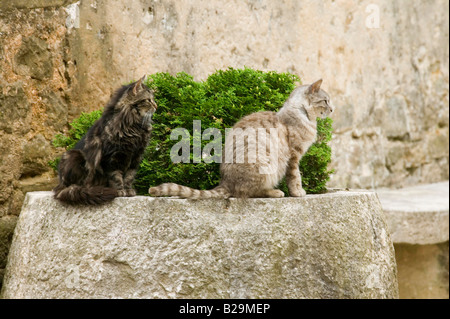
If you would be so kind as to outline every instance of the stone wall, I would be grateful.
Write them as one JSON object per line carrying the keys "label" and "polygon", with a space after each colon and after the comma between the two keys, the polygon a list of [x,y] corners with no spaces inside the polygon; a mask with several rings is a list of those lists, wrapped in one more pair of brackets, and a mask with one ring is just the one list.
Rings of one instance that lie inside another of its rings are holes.
{"label": "stone wall", "polygon": [[[134,0],[111,6],[107,0],[81,1],[79,34],[89,46],[84,49],[87,57],[80,67],[89,68],[83,81],[96,94],[107,91],[109,83],[114,85],[145,74],[160,71],[176,72],[185,71],[202,80],[217,69],[246,66],[266,70],[289,71],[300,75],[306,84],[323,77],[325,87],[331,94],[336,105],[333,147],[333,167],[336,172],[329,186],[357,188],[395,187],[440,181],[448,178],[448,83],[448,41],[449,3],[444,0],[420,1],[377,1],[380,21],[379,28],[371,28],[371,1],[270,1],[266,0],[193,2],[185,0],[177,1],[148,1]],[[96,84],[103,71],[108,73],[107,83]],[[97,60],[103,53],[103,60]]]}
{"label": "stone wall", "polygon": [[394,244],[395,253],[398,271],[399,294],[401,299],[449,299],[449,241],[441,243],[428,245]]}
{"label": "stone wall", "polygon": [[[12,234],[7,231],[19,212],[26,192],[33,190],[50,190],[55,183],[55,175],[45,164],[61,151],[51,145],[52,136],[68,129],[67,123],[84,111],[98,109],[105,103],[114,89],[121,84],[146,74],[163,71],[173,73],[184,71],[191,74],[198,80],[203,79],[216,70],[231,67],[240,68],[247,66],[264,70],[288,71],[298,74],[305,84],[323,77],[325,89],[332,95],[336,109],[334,116],[333,167],[336,171],[329,186],[357,188],[396,187],[445,180],[449,175],[448,41],[449,3],[445,0],[418,1],[398,0],[378,0],[374,9],[369,0],[312,1],[266,0],[192,2],[187,0],[133,0],[120,2],[108,0],[74,0],[31,1],[1,1],[0,8],[0,252],[7,249]],[[379,8],[379,28],[370,28],[376,26]]]}
{"label": "stone wall", "polygon": [[[63,8],[48,7],[49,4],[57,5],[57,1],[2,1],[0,5],[0,285],[6,261],[6,257],[17,217],[20,211],[25,193],[30,190],[49,189],[54,182],[54,176],[46,163],[59,152],[52,147],[50,141],[56,133],[61,131],[66,127],[71,103],[70,92],[74,78],[74,70],[67,41],[68,30],[65,25],[67,14]],[[60,5],[69,1],[59,1]]]}

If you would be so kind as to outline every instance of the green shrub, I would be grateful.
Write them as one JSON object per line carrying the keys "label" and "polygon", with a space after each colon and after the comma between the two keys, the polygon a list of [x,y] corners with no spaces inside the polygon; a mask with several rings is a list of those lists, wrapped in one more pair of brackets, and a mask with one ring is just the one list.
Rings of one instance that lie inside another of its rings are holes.
{"label": "green shrub", "polygon": [[[230,69],[223,71],[218,71],[208,77],[205,81],[197,82],[187,73],[179,73],[175,76],[165,73],[158,73],[150,76],[146,84],[156,90],[155,99],[159,107],[153,118],[153,129],[151,138],[136,178],[134,185],[139,194],[147,194],[148,187],[167,182],[172,182],[200,189],[211,189],[220,182],[219,163],[208,164],[203,162],[193,164],[193,120],[201,120],[201,132],[208,128],[219,128],[225,141],[225,128],[232,127],[239,119],[248,114],[263,110],[275,111],[279,109],[300,80],[297,76],[288,73],[266,72],[249,69]],[[317,193],[326,191],[325,185],[331,172],[326,169],[331,157],[331,149],[327,144],[331,137],[331,119],[319,121],[318,130],[318,141],[303,158],[300,165],[304,187],[308,193]],[[62,146],[69,150],[77,142],[100,115],[101,110],[85,114],[70,124],[72,128],[67,136],[58,135],[54,141],[55,146]],[[179,140],[170,140],[170,132],[179,127],[187,129],[191,137],[191,163],[173,163],[170,158],[170,150]],[[202,149],[210,140],[201,141]],[[279,187],[287,192],[286,185],[282,183]]]}

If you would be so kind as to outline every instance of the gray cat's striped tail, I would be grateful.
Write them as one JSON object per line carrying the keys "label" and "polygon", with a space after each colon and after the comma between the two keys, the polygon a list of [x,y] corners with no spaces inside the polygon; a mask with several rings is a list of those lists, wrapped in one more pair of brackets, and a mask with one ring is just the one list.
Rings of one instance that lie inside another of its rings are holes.
{"label": "gray cat's striped tail", "polygon": [[158,186],[149,188],[149,194],[156,197],[165,196],[177,196],[181,198],[198,199],[216,198],[225,199],[230,197],[230,193],[222,186],[218,186],[211,190],[199,190],[184,186],[173,183],[165,183]]}

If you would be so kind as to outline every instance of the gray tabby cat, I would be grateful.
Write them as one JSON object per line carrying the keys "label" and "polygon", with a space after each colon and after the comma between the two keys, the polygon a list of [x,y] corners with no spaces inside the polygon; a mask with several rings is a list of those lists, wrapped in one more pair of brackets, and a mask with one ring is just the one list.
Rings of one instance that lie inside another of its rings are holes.
{"label": "gray tabby cat", "polygon": [[249,128],[255,131],[263,129],[268,137],[266,141],[258,137],[256,141],[258,148],[258,156],[251,158],[250,154],[245,157],[243,162],[223,160],[220,167],[221,175],[221,180],[218,186],[211,190],[198,190],[172,183],[166,183],[149,189],[149,193],[153,196],[178,196],[182,198],[198,199],[203,198],[227,198],[231,197],[248,198],[268,197],[277,198],[284,197],[284,192],[275,188],[285,176],[290,195],[294,197],[304,196],[306,192],[302,187],[301,177],[299,169],[299,161],[316,139],[317,135],[317,118],[326,118],[333,110],[329,95],[321,88],[322,79],[310,85],[303,85],[296,88],[278,112],[259,112],[248,115],[235,124],[232,131],[237,141],[239,139],[246,142],[240,143],[234,142],[233,136],[228,135],[225,142],[225,150],[224,157],[230,158],[228,151],[232,152],[231,158],[236,159],[236,154],[249,154],[250,147],[256,148],[249,141],[248,136]]}

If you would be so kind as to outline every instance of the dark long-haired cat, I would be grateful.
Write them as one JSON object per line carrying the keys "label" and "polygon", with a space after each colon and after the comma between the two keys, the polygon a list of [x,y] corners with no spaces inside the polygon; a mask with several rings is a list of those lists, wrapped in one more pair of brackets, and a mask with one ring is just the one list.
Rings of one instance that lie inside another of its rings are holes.
{"label": "dark long-haired cat", "polygon": [[154,93],[142,83],[145,77],[138,81],[122,87],[118,89],[105,108],[101,118],[95,122],[82,139],[70,150],[63,154],[58,168],[59,176],[59,185],[54,188],[55,198],[67,203],[92,205],[101,204],[120,196],[135,196],[136,194],[132,186],[133,181],[151,133],[151,118],[157,107],[154,98]]}

